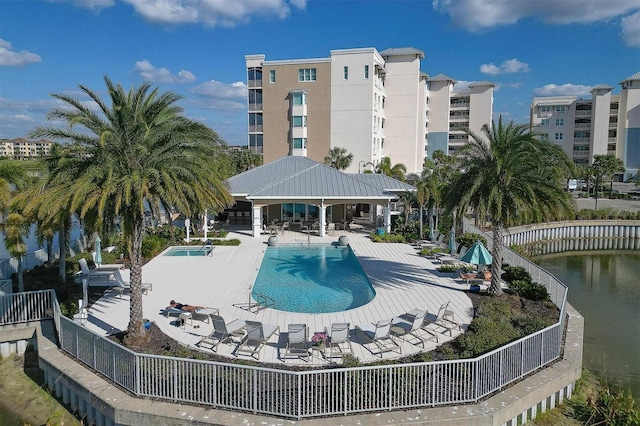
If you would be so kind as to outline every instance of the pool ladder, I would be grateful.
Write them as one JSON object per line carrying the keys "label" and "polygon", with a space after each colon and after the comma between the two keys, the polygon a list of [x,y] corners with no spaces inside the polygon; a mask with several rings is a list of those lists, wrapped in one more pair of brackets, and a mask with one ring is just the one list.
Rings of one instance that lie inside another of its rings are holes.
{"label": "pool ladder", "polygon": [[249,296],[249,302],[246,304],[234,304],[233,306],[243,309],[256,314],[263,309],[270,308],[268,307],[275,308],[275,301],[271,298],[265,295],[252,291]]}

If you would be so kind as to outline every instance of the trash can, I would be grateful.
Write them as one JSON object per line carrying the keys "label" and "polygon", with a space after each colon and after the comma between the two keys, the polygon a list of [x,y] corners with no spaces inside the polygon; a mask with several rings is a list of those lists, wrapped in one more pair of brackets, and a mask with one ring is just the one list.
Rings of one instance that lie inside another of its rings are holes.
{"label": "trash can", "polygon": [[376,229],[376,235],[384,235],[385,233],[385,229],[380,227]]}

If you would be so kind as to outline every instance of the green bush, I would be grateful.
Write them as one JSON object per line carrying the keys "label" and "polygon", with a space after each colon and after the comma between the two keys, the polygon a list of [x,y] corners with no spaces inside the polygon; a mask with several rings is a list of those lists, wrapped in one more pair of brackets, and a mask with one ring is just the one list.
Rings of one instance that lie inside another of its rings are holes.
{"label": "green bush", "polygon": [[429,248],[425,247],[420,250],[419,254],[423,256],[433,256],[434,254],[443,252],[443,249],[441,248]]}
{"label": "green bush", "polygon": [[370,235],[370,239],[374,242],[397,243],[405,243],[406,239],[404,235],[392,233],[390,234],[384,233],[386,234],[380,235],[376,234],[376,232],[372,232]]}
{"label": "green bush", "polygon": [[509,287],[509,293],[514,294],[529,300],[538,301],[549,300],[549,294],[547,290],[543,285],[533,282],[529,280],[515,280],[510,282]]}
{"label": "green bush", "polygon": [[476,316],[465,333],[457,339],[456,344],[458,348],[461,358],[466,358],[475,357],[501,346],[520,337],[521,333],[515,328],[511,321],[511,308],[509,304],[505,302],[499,302],[491,304],[484,304],[479,307],[477,311]]}
{"label": "green bush", "polygon": [[151,258],[155,256],[161,252],[167,245],[167,241],[162,237],[158,235],[152,235],[144,238],[142,242],[142,256],[145,258]]}
{"label": "green bush", "polygon": [[486,246],[487,242],[486,238],[482,235],[476,233],[466,232],[456,238],[456,240],[460,246],[471,247],[472,244],[479,240]]}
{"label": "green bush", "polygon": [[436,269],[440,272],[442,272],[449,273],[454,272],[458,270],[458,268],[456,265],[450,264],[444,264],[446,265],[442,265],[438,268]]}
{"label": "green bush", "polygon": [[531,282],[532,280],[531,276],[527,270],[523,267],[518,266],[517,268],[507,264],[503,264],[502,270],[506,271],[502,274],[501,278],[505,281],[509,283],[513,283],[515,281],[526,281]]}
{"label": "green bush", "polygon": [[208,241],[213,245],[224,246],[237,246],[241,243],[239,239],[231,239],[227,240],[217,239],[213,239]]}

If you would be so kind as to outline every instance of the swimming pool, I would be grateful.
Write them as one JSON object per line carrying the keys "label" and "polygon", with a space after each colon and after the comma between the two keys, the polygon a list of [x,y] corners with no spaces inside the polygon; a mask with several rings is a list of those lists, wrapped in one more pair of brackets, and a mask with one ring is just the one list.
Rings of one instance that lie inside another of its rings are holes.
{"label": "swimming pool", "polygon": [[375,298],[375,292],[352,250],[348,247],[321,245],[303,246],[299,245],[281,246],[267,248],[252,291],[266,296],[275,301],[275,309],[283,311],[305,313],[326,313],[343,311],[363,306]]}
{"label": "swimming pool", "polygon": [[211,254],[213,247],[209,246],[205,247],[201,246],[182,246],[180,247],[173,247],[167,250],[163,255],[166,256],[180,256],[184,257],[197,256],[206,256]]}

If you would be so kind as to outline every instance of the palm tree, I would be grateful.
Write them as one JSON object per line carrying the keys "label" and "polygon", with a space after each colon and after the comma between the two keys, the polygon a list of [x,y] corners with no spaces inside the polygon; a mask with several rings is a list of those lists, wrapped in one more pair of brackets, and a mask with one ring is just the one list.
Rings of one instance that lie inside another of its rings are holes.
{"label": "palm tree", "polygon": [[390,157],[384,157],[381,161],[376,167],[376,173],[384,174],[388,176],[392,177],[401,181],[405,181],[405,176],[407,169],[405,165],[401,163],[398,163],[392,166]]}
{"label": "palm tree", "polygon": [[594,155],[594,160],[592,166],[593,173],[595,178],[595,208],[597,211],[598,197],[598,192],[601,185],[606,181],[610,181],[610,195],[612,191],[613,177],[616,173],[620,173],[625,171],[624,162],[612,154],[607,154],[605,155]]}
{"label": "palm tree", "polygon": [[324,163],[329,166],[338,170],[344,170],[348,168],[352,162],[353,156],[351,153],[347,154],[347,149],[339,147],[334,147],[329,151],[329,155],[324,157]]}
{"label": "palm tree", "polygon": [[477,214],[487,213],[493,229],[492,266],[493,271],[489,293],[496,295],[501,295],[500,274],[502,267],[502,240],[504,228],[517,223],[529,223],[544,220],[552,220],[572,211],[572,203],[568,192],[564,190],[562,179],[571,169],[571,162],[560,147],[539,139],[535,134],[528,131],[528,125],[515,125],[513,121],[504,126],[501,116],[497,124],[485,124],[482,128],[482,136],[469,132],[470,140],[456,155],[460,162],[460,173],[456,175],[447,189],[447,205],[449,210],[465,211],[465,207],[472,207]]}
{"label": "palm tree", "polygon": [[222,209],[233,202],[214,163],[224,144],[212,130],[181,115],[183,109],[175,104],[181,97],[171,92],[161,93],[146,83],[127,91],[104,76],[111,105],[106,104],[96,93],[82,85],[78,86],[97,106],[97,112],[79,100],[65,94],[52,95],[64,105],[49,112],[48,118],[69,123],[67,128],[42,127],[32,131],[31,136],[66,140],[70,143],[47,160],[50,172],[39,196],[34,202],[40,217],[45,217],[48,209],[55,213],[65,209],[69,212],[79,211],[79,216],[90,228],[109,233],[119,219],[130,256],[131,282],[129,337],[133,342],[144,336],[142,309],[142,242],[145,231],[144,226],[145,210],[150,208],[157,218],[161,207],[169,214],[174,211],[180,211],[188,217],[205,209]]}

